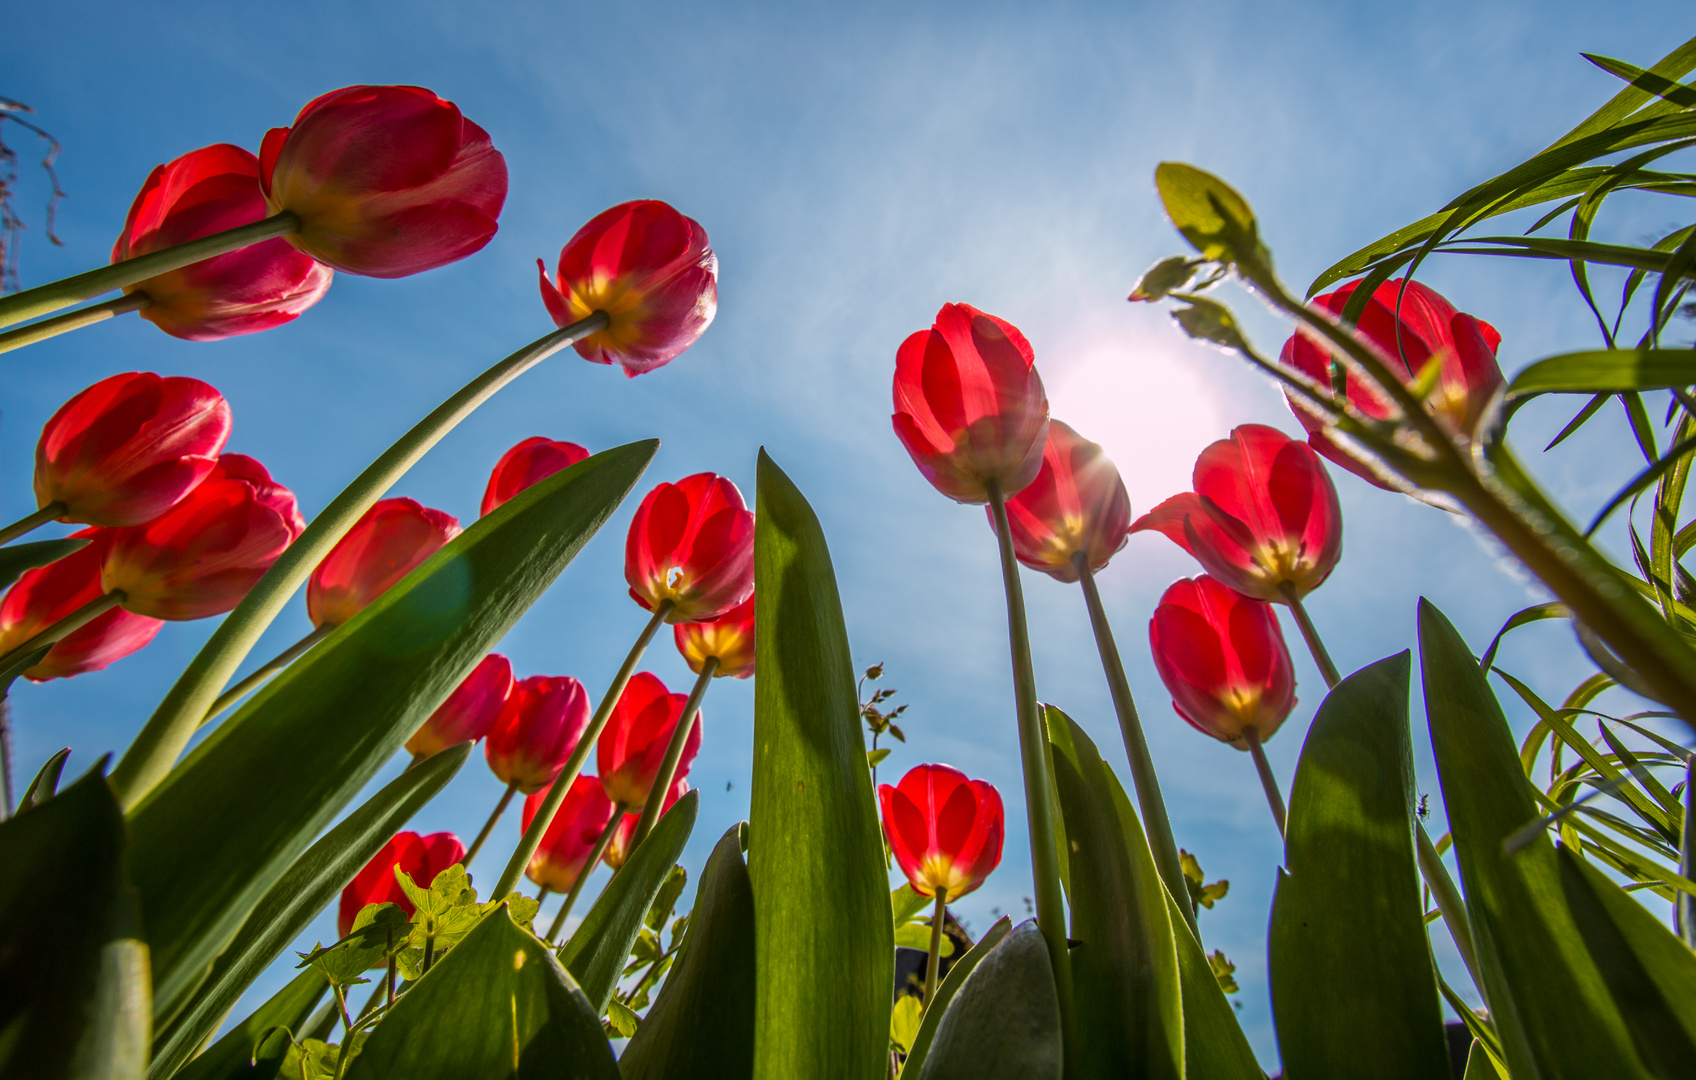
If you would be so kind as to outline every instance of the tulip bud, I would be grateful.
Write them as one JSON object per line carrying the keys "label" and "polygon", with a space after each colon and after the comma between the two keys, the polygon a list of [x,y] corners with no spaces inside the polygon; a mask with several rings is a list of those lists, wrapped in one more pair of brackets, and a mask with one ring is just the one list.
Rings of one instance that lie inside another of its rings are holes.
{"label": "tulip bud", "polygon": [[674,605],[666,620],[672,623],[714,620],[751,596],[754,583],[754,518],[733,482],[712,473],[698,473],[673,484],[660,483],[644,499],[634,515],[627,538],[625,571],[631,597],[650,612],[669,599]]}
{"label": "tulip bud", "polygon": [[34,485],[38,506],[60,503],[67,507],[60,520],[110,526],[140,525],[164,513],[210,475],[230,434],[231,420],[229,405],[215,388],[197,379],[128,372],[104,379],[71,398],[46,424],[37,446]]}
{"label": "tulip bud", "polygon": [[[334,271],[292,247],[286,239],[274,238],[149,278],[125,289],[126,293],[143,292],[150,302],[139,313],[170,335],[187,340],[207,341],[262,331],[292,321],[321,298],[331,283]],[[246,150],[227,144],[215,144],[189,153],[153,170],[132,204],[124,230],[113,248],[113,263],[265,219],[268,210],[258,182],[258,159]]]}
{"label": "tulip bud", "polygon": [[878,790],[885,834],[895,859],[917,894],[933,897],[939,889],[946,889],[949,901],[974,891],[1000,863],[1004,829],[1003,807],[998,791],[986,781],[968,779],[964,773],[947,765],[930,764],[914,767],[895,786],[881,785]]}
{"label": "tulip bud", "polygon": [[1175,710],[1196,729],[1247,751],[1243,731],[1253,725],[1262,740],[1270,738],[1295,706],[1293,665],[1275,615],[1269,603],[1247,597],[1206,576],[1176,581],[1164,594],[1150,623],[1150,641],[1157,670],[1172,697]]}
{"label": "tulip bud", "polygon": [[1100,571],[1127,540],[1130,514],[1129,497],[1117,470],[1098,445],[1084,439],[1063,422],[1051,421],[1038,477],[1005,504],[1015,554],[1023,564],[1069,584],[1081,577],[1072,557],[1082,551],[1092,571]]}
{"label": "tulip bud", "polygon": [[1193,474],[1194,491],[1169,498],[1133,524],[1132,531],[1154,530],[1166,535],[1198,560],[1210,576],[1238,592],[1266,601],[1287,602],[1286,587],[1302,598],[1326,580],[1340,558],[1342,534],[1340,505],[1336,491],[1317,454],[1308,444],[1291,439],[1272,427],[1250,424],[1235,428],[1230,438],[1213,443],[1198,457]]}
{"label": "tulip bud", "polygon": [[535,483],[589,457],[589,451],[575,443],[550,440],[537,435],[521,441],[506,452],[493,469],[481,503],[479,515],[486,515]]}
{"label": "tulip bud", "polygon": [[428,889],[438,873],[460,862],[465,854],[465,846],[452,832],[441,832],[425,836],[408,830],[396,834],[370,861],[342,891],[338,915],[338,935],[343,938],[349,934],[360,911],[369,904],[394,903],[410,917],[416,910],[396,879],[394,869],[398,866],[420,888]]}
{"label": "tulip bud", "polygon": [[515,682],[505,707],[485,739],[486,758],[493,773],[506,784],[517,784],[521,792],[527,795],[549,787],[556,779],[591,720],[589,701],[580,681],[570,677],[534,676]]}
{"label": "tulip bud", "polygon": [[[579,775],[573,782],[545,833],[526,871],[526,876],[533,882],[559,893],[570,893],[584,869],[615,808],[595,776]],[[527,831],[547,794],[539,790],[525,801],[522,818],[523,829]]]}
{"label": "tulip bud", "polygon": [[894,430],[925,478],[946,496],[964,503],[987,503],[986,483],[996,481],[1004,498],[1013,496],[1034,480],[1041,467],[1048,424],[1048,403],[1031,346],[1015,326],[963,303],[943,305],[932,328],[909,335],[898,350],[894,383]]}
{"label": "tulip bud", "polygon": [[322,95],[303,108],[291,128],[273,128],[264,136],[259,157],[259,181],[271,214],[292,210],[301,220],[301,228],[286,238],[295,248],[336,269],[379,278],[403,277],[454,262],[483,248],[494,234],[507,191],[506,163],[484,130],[464,117],[455,105],[422,88],[409,86],[351,86]]}
{"label": "tulip bud", "polygon": [[549,282],[544,262],[538,260],[542,299],[556,325],[564,327],[602,310],[610,318],[608,326],[573,345],[581,357],[592,362],[621,365],[629,378],[665,365],[696,342],[716,315],[718,261],[700,224],[657,200],[637,200],[609,208],[584,225],[561,250],[556,282]]}
{"label": "tulip bud", "polygon": [[[0,654],[8,653],[47,628],[105,594],[100,585],[100,570],[110,529],[85,529],[71,535],[73,539],[88,539],[91,543],[46,566],[26,570],[0,601]],[[57,641],[42,660],[22,674],[36,683],[97,671],[149,644],[164,623],[114,607]]]}
{"label": "tulip bud", "polygon": [[[632,840],[640,819],[640,811],[623,814],[618,826],[613,832],[602,860],[615,871],[621,869],[630,854]],[[667,792],[661,811],[662,816],[691,788],[685,779],[678,778]]]}
{"label": "tulip bud", "polygon": [[241,454],[223,454],[207,479],[164,514],[147,523],[113,531],[100,575],[103,591],[121,590],[125,595],[123,606],[132,612],[166,620],[196,619],[231,611],[305,526],[291,491],[275,483],[260,462]]}
{"label": "tulip bud", "polygon": [[316,627],[343,625],[461,532],[457,519],[441,511],[427,508],[410,498],[391,498],[378,501],[368,509],[316,567],[308,582],[306,597],[309,618]]}
{"label": "tulip bud", "polygon": [[[646,804],[667,749],[688,698],[687,694],[669,693],[663,682],[650,672],[641,672],[630,679],[613,709],[597,743],[597,762],[603,788],[614,802],[638,811]],[[685,777],[701,742],[702,719],[697,711],[674,777]]]}
{"label": "tulip bud", "polygon": [[514,684],[510,662],[504,655],[492,653],[483,659],[406,743],[407,750],[417,758],[426,758],[463,742],[475,742],[485,737],[501,715],[511,694]]}
{"label": "tulip bud", "polygon": [[699,676],[708,657],[718,658],[719,664],[714,677],[748,678],[754,673],[756,644],[755,597],[751,594],[745,601],[709,622],[678,623],[674,628],[675,643],[692,671]]}

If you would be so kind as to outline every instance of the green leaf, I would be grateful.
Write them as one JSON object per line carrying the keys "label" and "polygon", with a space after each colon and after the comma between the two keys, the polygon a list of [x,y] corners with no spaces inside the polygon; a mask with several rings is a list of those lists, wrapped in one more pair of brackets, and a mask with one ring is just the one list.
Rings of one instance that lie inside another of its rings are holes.
{"label": "green leaf", "polygon": [[232,1028],[179,1072],[174,1073],[175,1080],[257,1080],[266,1073],[252,1064],[269,1032],[278,1027],[294,1031],[301,1029],[328,988],[328,983],[317,969],[309,969],[299,974],[246,1019]]}
{"label": "green leaf", "polygon": [[635,1012],[615,998],[609,1001],[607,1014],[610,1025],[617,1036],[628,1039],[634,1035],[640,1027],[641,1019]]}
{"label": "green leaf", "polygon": [[893,925],[898,928],[910,922],[918,915],[934,904],[933,898],[919,895],[908,882],[892,892],[890,896],[892,909]]}
{"label": "green leaf", "polygon": [[1184,1038],[1176,942],[1163,886],[1135,811],[1085,731],[1058,709],[1048,705],[1048,728],[1066,724],[1068,739],[1054,742],[1053,764],[1068,844],[1071,953],[1077,1028],[1073,1046],[1078,1059],[1068,1063],[1075,1076],[1182,1077]]}
{"label": "green leaf", "polygon": [[1060,1080],[1062,1069],[1060,1010],[1045,942],[1033,919],[1018,925],[977,964],[946,1009],[918,1074],[921,1080]]}
{"label": "green leaf", "polygon": [[[930,947],[931,929],[928,923],[910,922],[896,929],[894,942],[896,946],[914,949],[928,953]],[[943,957],[951,956],[954,951],[953,942],[946,933],[941,937],[940,950]]]}
{"label": "green leaf", "polygon": [[1190,337],[1209,342],[1230,350],[1246,351],[1249,346],[1233,314],[1227,306],[1207,297],[1182,295],[1173,298],[1186,306],[1173,311],[1172,316]]}
{"label": "green leaf", "polygon": [[403,909],[393,903],[369,904],[361,910],[348,936],[329,947],[317,946],[302,955],[302,963],[298,967],[312,967],[321,972],[332,986],[343,987],[365,982],[364,975],[370,969],[382,966],[404,946],[410,930],[410,920]]}
{"label": "green leaf", "polygon": [[1157,167],[1155,175],[1156,186],[1169,217],[1182,234],[1208,260],[1232,263],[1250,261],[1269,263],[1269,258],[1259,242],[1254,212],[1238,192],[1212,174],[1183,163],[1164,162]]}
{"label": "green leaf", "polygon": [[1203,261],[1182,256],[1175,256],[1163,260],[1146,272],[1137,283],[1127,299],[1131,301],[1151,302],[1164,299],[1170,294],[1188,286],[1201,266]]}
{"label": "green leaf", "polygon": [[965,955],[949,967],[948,972],[936,990],[932,1009],[925,1010],[919,1029],[911,1043],[903,1070],[903,1076],[918,1077],[938,1027],[950,1004],[974,969],[1001,941],[1012,929],[1011,919],[1003,915]]}
{"label": "green leaf", "polygon": [[757,655],[749,874],[754,889],[758,971],[755,1077],[764,1080],[822,1076],[876,1080],[886,1074],[893,963],[892,919],[882,838],[864,755],[852,662],[830,555],[816,516],[789,479],[762,450],[758,465],[756,532]]}
{"label": "green leaf", "polygon": [[454,777],[473,749],[469,742],[433,756],[387,784],[304,852],[257,904],[182,1011],[155,1032],[150,1080],[168,1078],[215,1030],[243,992],[339,893],[409,819]]}
{"label": "green leaf", "polygon": [[891,1013],[890,1032],[890,1040],[899,1052],[906,1053],[916,1039],[925,1010],[919,998],[908,993],[897,998]]}
{"label": "green leaf", "polygon": [[689,922],[689,937],[648,1014],[619,1059],[623,1080],[745,1080],[753,1073],[756,992],[754,897],[740,851],[740,825],[730,828],[718,842],[703,871]]}
{"label": "green leaf", "polygon": [[0,824],[0,982],[0,1076],[46,1080],[140,1080],[146,1067],[149,1022],[148,947],[144,941],[135,898],[124,874],[125,831],[121,813],[104,776],[104,760],[60,795]]}
{"label": "green leaf", "polygon": [[690,835],[698,813],[699,793],[691,790],[666,811],[646,840],[636,848],[559,952],[559,958],[577,980],[598,1017],[613,994],[627,958],[643,927],[644,919],[667,880]]}
{"label": "green leaf", "polygon": [[1261,1069],[1210,962],[1200,943],[1183,922],[1175,900],[1168,893],[1169,920],[1173,925],[1179,968],[1184,1020],[1185,1076],[1193,1080],[1265,1080],[1265,1074]]}
{"label": "green leaf", "polygon": [[0,672],[0,700],[4,700],[8,695],[11,684],[18,678],[41,661],[52,648],[55,643],[50,642],[22,656]]}
{"label": "green leaf", "polygon": [[75,552],[90,542],[87,538],[65,538],[8,545],[0,548],[0,590],[8,588],[27,570],[45,566]]}
{"label": "green leaf", "polygon": [[547,478],[477,522],[268,684],[200,744],[131,814],[132,871],[142,902],[153,952],[156,1003],[161,1017],[170,1015],[270,887],[545,590],[624,498],[651,459],[657,444],[649,440],[605,451]]}
{"label": "green leaf", "polygon": [[867,759],[869,767],[875,767],[888,757],[893,751],[889,748],[886,747],[873,750],[867,752]]}
{"label": "green leaf", "polygon": [[1504,855],[1504,841],[1542,814],[1521,765],[1508,724],[1474,657],[1451,623],[1432,605],[1421,599],[1418,618],[1424,694],[1448,820],[1454,839],[1487,1002],[1511,1073],[1554,1078],[1647,1076],[1600,972],[1589,955],[1562,892],[1557,857],[1551,841],[1542,833],[1513,855]]}
{"label": "green leaf", "polygon": [[442,958],[404,995],[376,1028],[346,1072],[347,1080],[386,1080],[403,1077],[452,1077],[456,1080],[491,1080],[571,1077],[586,1080],[619,1080],[620,1074],[595,1010],[545,944],[515,925],[503,907],[484,919],[462,943]]}
{"label": "green leaf", "polygon": [[1432,972],[1414,844],[1414,787],[1408,712],[1410,657],[1405,652],[1366,667],[1345,679],[1325,697],[1304,743],[1290,797],[1284,870],[1279,871],[1268,942],[1273,1011],[1285,1074],[1294,1077],[1362,1076],[1448,1079],[1451,1075],[1438,990]]}
{"label": "green leaf", "polygon": [[43,804],[56,794],[64,764],[72,752],[71,748],[67,747],[55,753],[42,766],[20,797],[16,811],[20,813],[24,810]]}

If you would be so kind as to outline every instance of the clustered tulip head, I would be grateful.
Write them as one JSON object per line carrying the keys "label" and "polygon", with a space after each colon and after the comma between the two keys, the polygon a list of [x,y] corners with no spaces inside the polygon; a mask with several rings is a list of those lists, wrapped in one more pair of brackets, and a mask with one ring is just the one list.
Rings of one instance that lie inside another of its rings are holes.
{"label": "clustered tulip head", "polygon": [[316,627],[343,625],[461,532],[457,519],[441,511],[428,508],[409,498],[388,498],[374,503],[320,562],[309,579],[306,596],[309,617]]}
{"label": "clustered tulip head", "polygon": [[589,221],[567,242],[560,254],[556,279],[550,282],[543,261],[538,259],[542,300],[556,324],[562,328],[600,311],[609,316],[609,326],[575,343],[575,349],[586,361],[620,365],[629,377],[649,372],[671,361],[697,341],[716,315],[718,261],[700,224],[658,200],[636,200],[610,208]]}
{"label": "clustered tulip head", "polygon": [[1296,704],[1293,665],[1271,604],[1245,596],[1205,575],[1195,579],[1181,579],[1166,590],[1150,623],[1150,641],[1157,671],[1173,699],[1175,711],[1198,730],[1246,751],[1245,729],[1252,726],[1263,740],[1272,736]]}
{"label": "clustered tulip head", "polygon": [[627,537],[625,572],[631,595],[645,610],[654,611],[667,600],[674,604],[665,620],[671,623],[710,621],[745,601],[754,590],[754,518],[733,482],[712,473],[698,473],[673,484],[660,483],[644,499],[635,513]]}
{"label": "clustered tulip head", "polygon": [[1011,497],[1033,481],[1041,468],[1049,420],[1048,403],[1030,344],[1015,326],[965,304],[947,304],[941,308],[932,327],[910,335],[898,349],[894,382],[894,431],[926,479],[945,495],[962,503],[988,502],[987,483],[996,483],[1003,497]]}
{"label": "clustered tulip head", "polygon": [[1069,584],[1080,579],[1075,557],[1082,553],[1092,571],[1100,571],[1127,541],[1130,521],[1130,500],[1118,471],[1099,445],[1082,438],[1066,424],[1051,419],[1040,470],[1033,481],[1007,502],[1006,509],[1014,552],[1021,563]]}
{"label": "clustered tulip head", "polygon": [[[580,774],[573,782],[542,838],[541,843],[525,871],[530,880],[555,892],[568,893],[583,873],[593,869],[587,866],[589,858],[615,810],[597,777]],[[546,792],[537,792],[527,799],[523,807],[522,826],[527,831],[546,796]]]}
{"label": "clustered tulip head", "polygon": [[514,686],[511,664],[504,655],[492,653],[483,659],[404,745],[416,760],[426,758],[464,742],[475,742],[487,736],[505,708]]}
{"label": "clustered tulip head", "polygon": [[1132,531],[1153,530],[1166,535],[1197,559],[1210,576],[1237,591],[1262,600],[1287,602],[1286,588],[1299,600],[1325,581],[1341,557],[1342,521],[1337,491],[1312,447],[1267,426],[1250,424],[1233,429],[1230,438],[1213,443],[1198,457],[1193,474],[1194,490],[1166,500],[1135,523]]}
{"label": "clustered tulip head", "polygon": [[381,278],[403,277],[447,264],[479,251],[494,235],[507,191],[507,168],[485,130],[464,117],[455,105],[422,88],[410,86],[352,86],[324,94],[303,107],[292,127],[269,130],[259,153],[258,179],[270,212],[292,211],[301,219],[301,228],[286,239],[295,247],[334,269]]}
{"label": "clustered tulip head", "polygon": [[517,784],[520,792],[528,795],[549,787],[561,771],[591,719],[589,701],[581,682],[569,676],[533,676],[514,683],[504,709],[485,738],[486,758],[493,773],[506,784]]}
{"label": "clustered tulip head", "polygon": [[[637,812],[627,812],[621,816],[620,822],[611,835],[607,848],[603,855],[603,862],[615,871],[621,869],[631,852],[631,843],[641,815]],[[662,817],[685,794],[691,789],[685,778],[679,777],[666,793],[661,810]]]}
{"label": "clustered tulip head", "polygon": [[709,622],[678,623],[674,627],[674,636],[678,648],[692,672],[700,675],[708,658],[717,658],[719,665],[714,673],[715,677],[749,678],[754,672],[756,651],[755,597],[751,594],[745,601]]}
{"label": "clustered tulip head", "polygon": [[[630,679],[613,709],[597,742],[597,762],[602,786],[613,801],[629,809],[641,809],[648,800],[668,746],[689,696],[683,693],[670,693],[662,681],[650,672],[641,672]],[[703,720],[697,711],[674,777],[685,777],[700,745]]]}
{"label": "clustered tulip head", "polygon": [[457,836],[449,831],[423,836],[407,830],[395,835],[354,878],[341,894],[338,916],[338,935],[343,938],[349,934],[360,911],[369,904],[394,903],[409,916],[416,910],[396,879],[394,871],[397,867],[421,888],[428,888],[440,872],[460,862],[467,851]]}
{"label": "clustered tulip head", "polygon": [[[150,303],[139,313],[170,335],[187,340],[206,341],[262,331],[292,321],[321,298],[331,283],[334,271],[277,237],[149,278],[124,290],[145,293]],[[126,224],[112,251],[113,263],[264,219],[268,211],[258,180],[259,160],[247,150],[228,144],[217,144],[189,152],[152,171],[130,209]]]}
{"label": "clustered tulip head", "polygon": [[[25,571],[0,602],[0,654],[8,653],[50,626],[102,596],[100,570],[110,529],[85,529],[71,535],[73,539],[86,539],[90,543],[53,563]],[[163,625],[162,621],[119,608],[111,609],[58,640],[39,662],[22,674],[36,683],[97,671],[147,645]]]}
{"label": "clustered tulip head", "polygon": [[486,515],[532,485],[590,456],[589,451],[575,443],[551,440],[539,435],[522,440],[504,453],[493,469],[480,506],[480,515]]}
{"label": "clustered tulip head", "polygon": [[895,785],[881,785],[878,790],[885,834],[896,861],[916,892],[924,896],[932,896],[944,888],[950,901],[975,890],[1000,863],[1005,817],[999,792],[986,781],[968,779],[964,773],[947,765],[929,764],[914,767]]}

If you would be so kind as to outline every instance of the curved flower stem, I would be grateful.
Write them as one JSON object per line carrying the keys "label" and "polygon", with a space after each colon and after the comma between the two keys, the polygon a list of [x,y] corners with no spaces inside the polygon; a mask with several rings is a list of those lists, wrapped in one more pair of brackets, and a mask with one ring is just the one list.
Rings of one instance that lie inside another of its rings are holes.
{"label": "curved flower stem", "polygon": [[43,629],[16,647],[0,657],[0,671],[4,671],[44,645],[55,643],[107,612],[121,605],[127,598],[123,590],[114,590],[90,601],[74,611]]}
{"label": "curved flower stem", "polygon": [[125,810],[132,808],[169,772],[209,708],[263,632],[334,544],[418,459],[494,393],[544,359],[608,325],[608,315],[598,311],[587,318],[539,338],[480,374],[407,432],[340,493],[286,550],[218,627],[132,742],[109,778]]}
{"label": "curved flower stem", "polygon": [[675,605],[672,600],[663,600],[655,610],[630,650],[560,774],[555,780],[503,872],[492,895],[504,896],[512,891],[540,845],[541,840],[593,748],[635,668],[660,625]]}
{"label": "curved flower stem", "polygon": [[149,306],[153,302],[145,292],[137,291],[129,294],[45,320],[0,333],[0,353],[8,352],[82,327],[92,325],[122,314]]}
{"label": "curved flower stem", "polygon": [[1329,689],[1334,689],[1341,681],[1339,671],[1332,660],[1304,606],[1298,593],[1291,583],[1283,582],[1279,589],[1301,632],[1305,642]]}
{"label": "curved flower stem", "polygon": [[549,930],[546,940],[552,945],[563,928],[567,918],[593,872],[599,864],[627,810],[622,803],[614,803],[612,816],[601,834],[568,893]]}
{"label": "curved flower stem", "polygon": [[664,757],[634,831],[626,859],[647,836],[662,813],[665,797],[671,786],[690,732],[697,725],[700,704],[709,685],[719,666],[718,657],[707,657],[703,663],[701,672],[689,696],[667,747]]}
{"label": "curved flower stem", "polygon": [[1056,800],[1047,738],[1039,711],[1022,590],[1003,497],[998,480],[990,479],[985,485],[999,545],[1007,607],[1015,698],[1031,852],[1037,923],[1046,943],[1062,1012],[1063,1042],[1070,1045],[1073,1033],[1072,986],[1064,901],[1060,881],[1055,819]]}
{"label": "curved flower stem", "polygon": [[1251,724],[1243,728],[1243,737],[1252,756],[1276,824],[1281,835],[1286,831],[1286,807],[1276,778],[1266,757],[1258,729]]}
{"label": "curved flower stem", "polygon": [[268,662],[247,676],[220,696],[208,711],[201,724],[208,723],[249,693],[257,688],[310,649],[336,628],[333,624],[326,624],[316,628]]}
{"label": "curved flower stem", "polygon": [[301,220],[292,211],[284,211],[271,217],[196,239],[0,298],[0,327],[10,326],[183,267],[264,241],[296,232],[301,228]]}
{"label": "curved flower stem", "polygon": [[64,503],[55,501],[0,529],[0,545],[5,544],[61,516],[67,509]]}
{"label": "curved flower stem", "polygon": [[947,888],[938,888],[935,894],[935,904],[933,913],[930,946],[924,990],[923,1005],[926,1012],[931,1005],[938,980],[941,955],[941,946],[946,918],[946,908]]}
{"label": "curved flower stem", "polygon": [[1116,710],[1145,827],[1156,866],[1192,933],[1198,933],[1194,909],[1182,870],[1181,856],[1175,841],[1153,763],[1112,630],[1086,554],[1078,551],[1072,560],[1078,571],[1098,649]]}
{"label": "curved flower stem", "polygon": [[468,870],[512,800],[519,787],[518,781],[512,781],[507,787],[491,814],[461,861]]}

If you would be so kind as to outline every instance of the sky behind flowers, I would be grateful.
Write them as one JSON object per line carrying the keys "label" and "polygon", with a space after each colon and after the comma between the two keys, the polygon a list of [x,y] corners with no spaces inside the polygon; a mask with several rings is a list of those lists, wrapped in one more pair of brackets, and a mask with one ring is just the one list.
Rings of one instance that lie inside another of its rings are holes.
{"label": "sky behind flowers", "polygon": [[[894,348],[947,301],[969,302],[1018,324],[1033,343],[1057,416],[1104,445],[1123,471],[1137,514],[1185,486],[1196,451],[1248,420],[1299,430],[1274,390],[1239,362],[1185,341],[1160,311],[1123,302],[1140,271],[1183,245],[1162,218],[1150,177],[1159,160],[1187,160],[1229,178],[1255,205],[1285,281],[1300,288],[1329,263],[1545,146],[1613,93],[1618,83],[1579,58],[1580,49],[1649,64],[1692,31],[1674,3],[1282,4],[824,5],[296,4],[284,9],[189,3],[135,8],[65,2],[14,13],[4,94],[29,103],[64,144],[58,250],[32,215],[20,270],[27,286],[101,263],[147,170],[193,147],[224,140],[251,148],[318,93],[354,82],[422,84],[457,102],[507,156],[512,190],[494,242],[466,262],[397,282],[338,276],[326,299],[290,327],[206,346],[171,340],[133,315],[0,358],[0,519],[28,512],[31,451],[43,420],[73,392],[116,370],[192,375],[217,384],[235,409],[232,450],[259,456],[313,514],[389,442],[474,373],[550,328],[533,273],[592,214],[625,198],[661,197],[704,224],[721,259],[720,316],[698,346],[667,368],[634,381],[566,354],[525,377],[455,431],[395,489],[471,521],[489,469],[505,447],[533,433],[602,448],[655,434],[665,441],[646,484],[713,469],[752,492],[755,448],[765,446],[815,503],[832,546],[857,664],[886,660],[910,739],[879,770],[886,782],[920,761],[945,761],[999,785],[1018,820],[1019,776],[998,568],[982,510],[953,505],[924,484],[889,430]],[[1262,947],[1278,844],[1248,757],[1198,735],[1174,716],[1146,653],[1146,620],[1165,585],[1198,569],[1166,539],[1138,535],[1101,577],[1181,843],[1233,892],[1200,920],[1206,941],[1236,961],[1243,1019],[1265,1063],[1274,1062]],[[1542,598],[1455,518],[1336,472],[1346,520],[1343,564],[1309,606],[1345,671],[1413,645],[1413,597],[1428,594],[1480,649],[1508,614]],[[25,775],[57,747],[74,746],[73,772],[123,745],[212,627],[171,624],[145,652],[102,673],[15,692],[16,759]],[[643,619],[622,583],[622,535],[633,501],[502,644],[519,674],[574,674],[598,695]],[[1433,263],[1424,279],[1502,331],[1504,369],[1596,340],[1562,267],[1476,260]],[[1027,577],[1040,694],[1076,716],[1125,775],[1109,703],[1077,587]],[[704,796],[689,869],[747,808],[752,687],[724,679],[707,695],[705,743],[691,778]],[[1530,408],[1516,442],[1582,517],[1634,470],[1614,414],[1544,459],[1534,453],[1572,411],[1564,401]],[[1565,694],[1579,660],[1565,629],[1528,629],[1503,649],[1503,666],[1550,694]],[[414,826],[473,834],[500,787],[477,757]],[[956,909],[979,931],[1030,896],[1028,851],[1014,826],[1001,870]],[[1301,706],[1267,750],[1286,787],[1323,683],[1298,651]],[[1286,330],[1247,297],[1229,295],[1264,353]],[[299,600],[257,651],[268,657],[309,628]],[[690,675],[663,640],[646,665],[679,690]],[[1663,224],[1627,201],[1614,227],[1633,237]],[[9,134],[23,158],[25,215],[40,195],[26,138]],[[519,830],[511,813],[480,870],[489,878]],[[1415,721],[1421,791],[1436,790],[1427,739]]]}

